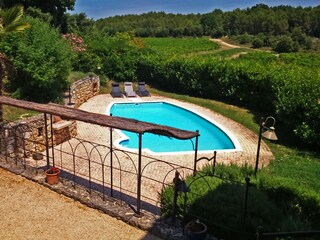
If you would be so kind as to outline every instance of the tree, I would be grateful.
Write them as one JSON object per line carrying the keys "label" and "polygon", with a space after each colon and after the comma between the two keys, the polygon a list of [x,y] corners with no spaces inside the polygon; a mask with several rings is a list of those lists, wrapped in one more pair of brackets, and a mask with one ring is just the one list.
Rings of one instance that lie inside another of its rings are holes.
{"label": "tree", "polygon": [[7,86],[14,97],[40,102],[44,102],[53,101],[60,97],[67,86],[67,78],[71,69],[71,59],[74,55],[69,44],[60,38],[61,36],[57,29],[52,28],[49,24],[30,17],[26,19],[33,26],[22,34],[11,34],[5,37],[0,43],[0,50],[4,52],[11,59],[15,66],[16,70],[16,74],[10,80]]}
{"label": "tree", "polygon": [[27,0],[29,1],[23,0],[2,0],[1,3],[1,7],[6,8],[8,8],[14,6],[18,4],[23,5],[24,9],[26,9],[30,7],[39,8],[42,12],[46,13],[50,13],[53,17],[53,22],[55,26],[59,26],[61,25],[64,13],[68,10],[74,10],[75,0]]}
{"label": "tree", "polygon": [[[0,9],[0,38],[2,38],[6,33],[18,31],[22,31],[30,27],[28,23],[22,22],[21,19],[23,15],[23,7],[19,5],[8,9]],[[0,96],[2,96],[3,81],[5,74],[6,71],[12,69],[12,64],[4,54],[0,53]],[[0,104],[0,131],[2,126],[3,120],[3,111],[2,104]]]}

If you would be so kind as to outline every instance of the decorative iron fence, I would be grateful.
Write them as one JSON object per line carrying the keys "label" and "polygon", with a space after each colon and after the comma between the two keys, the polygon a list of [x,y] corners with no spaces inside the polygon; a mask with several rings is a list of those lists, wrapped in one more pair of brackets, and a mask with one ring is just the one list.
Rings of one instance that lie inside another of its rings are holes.
{"label": "decorative iron fence", "polygon": [[[58,137],[54,120],[55,116],[46,112],[37,116],[34,124],[34,120],[23,120],[12,122],[3,122],[1,128],[1,139],[0,137],[1,153],[7,161],[13,161],[17,164],[22,164],[24,167],[29,166],[39,169],[47,169],[51,166],[58,167],[61,172],[60,177],[71,180],[75,189],[78,185],[85,186],[91,194],[92,190],[100,192],[103,201],[107,195],[112,197],[117,198],[130,204],[136,213],[140,214],[143,209],[159,214],[160,212],[160,200],[159,195],[164,187],[172,182],[175,170],[183,171],[185,175],[193,173],[193,169],[186,166],[180,165],[174,161],[169,161],[142,154],[142,148],[141,144],[143,134],[139,133],[139,141],[140,141],[138,153],[128,152],[114,147],[113,143],[117,137],[113,128],[81,121],[82,119],[73,116],[73,121],[77,120],[71,131],[77,130],[77,134],[72,133],[68,133],[70,124],[66,121],[58,128],[62,127],[69,128],[64,135],[64,141],[60,142],[56,141]],[[103,132],[102,139],[91,140],[98,128],[99,133]],[[193,156],[189,154],[190,160],[190,166],[195,165]],[[161,134],[155,127],[151,130]],[[91,139],[87,137],[91,134]]]}

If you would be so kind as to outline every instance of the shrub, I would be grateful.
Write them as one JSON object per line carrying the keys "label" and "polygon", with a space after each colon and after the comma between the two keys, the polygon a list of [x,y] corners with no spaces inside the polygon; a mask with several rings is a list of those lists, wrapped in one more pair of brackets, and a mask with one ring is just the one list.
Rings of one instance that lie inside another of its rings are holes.
{"label": "shrub", "polygon": [[28,18],[27,20],[32,27],[23,34],[13,34],[5,39],[0,44],[1,51],[4,51],[11,59],[17,70],[17,75],[13,78],[10,79],[9,87],[12,92],[14,92],[14,96],[23,98],[39,102],[44,102],[53,101],[62,94],[67,85],[67,78],[71,68],[71,59],[72,53],[69,47],[62,41],[58,32],[45,23],[37,19]]}
{"label": "shrub", "polygon": [[293,41],[291,37],[287,36],[280,36],[277,40],[274,46],[273,45],[273,50],[277,52],[282,53],[297,52],[299,47],[299,45]]}
{"label": "shrub", "polygon": [[151,53],[146,54],[138,60],[136,73],[139,80],[148,82],[166,90],[179,93],[206,98],[231,101],[239,105],[243,105],[273,115],[289,129],[291,133],[295,134],[298,141],[308,144],[317,148],[320,142],[319,115],[320,107],[319,103],[320,89],[320,79],[317,66],[319,61],[317,56],[307,55],[303,57],[296,54],[284,57],[266,53],[249,53],[237,59],[227,61],[219,59],[166,57],[162,57]]}
{"label": "shrub", "polygon": [[236,37],[240,43],[241,44],[245,44],[251,42],[252,37],[247,33],[245,33]]}
{"label": "shrub", "polygon": [[259,48],[263,47],[263,45],[264,43],[262,39],[258,38],[254,38],[252,42],[252,47],[255,48]]}

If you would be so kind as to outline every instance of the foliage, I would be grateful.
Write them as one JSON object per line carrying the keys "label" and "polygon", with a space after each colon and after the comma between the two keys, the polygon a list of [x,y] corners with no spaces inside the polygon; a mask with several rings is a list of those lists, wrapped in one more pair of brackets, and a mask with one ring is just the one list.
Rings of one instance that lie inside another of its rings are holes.
{"label": "foliage", "polygon": [[71,49],[61,39],[59,33],[53,29],[47,24],[36,19],[28,18],[27,21],[33,26],[23,34],[16,35],[12,34],[1,41],[0,46],[1,51],[4,51],[14,64],[17,70],[17,76],[9,81],[9,87],[16,97],[23,97],[30,100],[46,102],[48,101],[52,101],[61,95],[66,86],[66,80],[71,67],[70,60],[70,56],[72,56]]}
{"label": "foliage", "polygon": [[0,36],[1,36],[6,33],[11,32],[18,31],[22,31],[30,27],[30,25],[29,24],[22,21],[23,13],[23,7],[21,6],[14,6],[14,7],[6,9],[0,9]]}
{"label": "foliage", "polygon": [[252,40],[252,35],[251,37],[248,33],[244,32],[246,33],[237,36],[236,38],[239,42],[241,44],[246,44],[251,42]]}
{"label": "foliage", "polygon": [[113,35],[118,32],[127,32],[131,31],[135,32],[136,36],[143,37],[167,37],[171,36],[175,37],[188,36],[202,36],[203,32],[202,27],[200,23],[200,14],[189,14],[185,15],[179,14],[167,14],[163,12],[150,12],[139,15],[134,15],[118,16],[102,19],[97,20],[95,25],[100,31]]}
{"label": "foliage", "polygon": [[53,18],[51,14],[42,12],[40,9],[32,7],[28,7],[25,12],[26,14],[27,15],[33,18],[37,18],[44,22],[46,22],[50,24],[53,20]]}
{"label": "foliage", "polygon": [[82,52],[86,50],[86,45],[83,40],[83,38],[79,36],[75,33],[70,33],[72,34],[64,34],[62,35],[62,39],[66,41],[71,47],[73,51],[78,52]]}
{"label": "foliage", "polygon": [[1,7],[7,8],[10,7],[17,5],[22,5],[26,11],[29,7],[36,8],[40,9],[43,13],[49,13],[52,15],[53,19],[53,24],[56,26],[62,25],[61,24],[64,13],[68,10],[73,10],[75,4],[75,0],[45,0],[47,1],[31,0],[27,1],[23,0],[2,0],[0,3]]}
{"label": "foliage", "polygon": [[[270,7],[264,4],[258,4],[248,9],[236,9],[232,11],[224,12],[220,9],[216,9],[209,13],[203,14],[189,14],[185,15],[179,14],[167,14],[163,12],[151,12],[139,15],[128,15],[111,17],[97,20],[95,25],[98,30],[106,34],[113,35],[118,32],[124,32],[133,31],[138,37],[156,37],[211,36],[216,38],[224,36],[234,36],[237,41],[243,44],[251,43],[255,36],[259,37],[264,42],[264,46],[273,47],[276,36],[284,36],[291,37],[294,43],[294,47],[289,47],[286,51],[296,51],[297,48],[311,49],[313,44],[310,37],[320,37],[320,6],[314,7],[306,7],[278,6]],[[261,41],[257,40],[255,41],[260,47]]]}
{"label": "foliage", "polygon": [[263,47],[264,43],[264,41],[260,38],[257,37],[253,39],[252,43],[252,47],[255,48],[259,48]]}
{"label": "foliage", "polygon": [[211,51],[216,49],[220,46],[206,38],[142,38],[143,42],[144,42],[146,47],[153,50],[154,51],[161,54],[168,54],[170,55],[175,54],[179,55],[188,53],[204,51]]}
{"label": "foliage", "polygon": [[[81,61],[82,65],[77,66],[76,69],[83,70],[90,70],[88,69],[93,68],[91,71],[95,72],[117,81],[131,81],[136,79],[136,66],[141,54],[141,42],[131,33],[119,33],[112,37],[106,37],[99,34],[87,35],[85,39],[87,43],[87,51],[80,55],[86,58],[80,58],[79,62]],[[90,60],[87,63],[84,59]],[[79,68],[82,66],[82,69]]]}
{"label": "foliage", "polygon": [[298,51],[298,45],[293,41],[291,37],[287,36],[282,36],[280,37],[279,37],[275,44],[273,48],[274,51],[281,53],[285,53],[294,52]]}
{"label": "foliage", "polygon": [[221,59],[197,57],[192,58],[162,57],[150,53],[141,57],[137,66],[137,76],[139,81],[143,81],[169,91],[188,95],[221,100],[225,100],[273,115],[288,128],[292,135],[295,135],[297,140],[315,148],[319,147],[320,137],[319,121],[320,113],[319,97],[320,95],[320,80],[318,71],[314,64],[310,63],[308,66],[298,65],[298,58],[295,63],[291,63],[287,60],[282,62],[282,58],[269,53],[249,53],[237,59],[227,61]]}
{"label": "foliage", "polygon": [[82,36],[88,33],[93,27],[94,22],[92,19],[88,19],[85,13],[73,14],[65,13],[67,14],[64,14],[61,26],[61,32],[65,34],[68,33],[76,33],[82,35]]}
{"label": "foliage", "polygon": [[72,71],[72,73],[71,71],[68,77],[68,82],[71,83],[72,83],[79,80],[84,78],[88,76],[88,73],[76,71]]}

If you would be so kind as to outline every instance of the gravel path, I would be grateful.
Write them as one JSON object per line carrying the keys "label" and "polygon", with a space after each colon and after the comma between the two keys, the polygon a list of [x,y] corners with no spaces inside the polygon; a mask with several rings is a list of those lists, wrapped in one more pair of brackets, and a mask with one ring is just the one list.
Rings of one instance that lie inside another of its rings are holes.
{"label": "gravel path", "polygon": [[0,168],[0,239],[50,239],[51,235],[55,239],[106,239],[110,240],[114,239],[133,240],[137,239],[146,240],[160,240],[159,238],[126,224],[94,209],[89,208],[71,199],[58,194],[38,184],[28,180],[20,176],[15,175]]}

